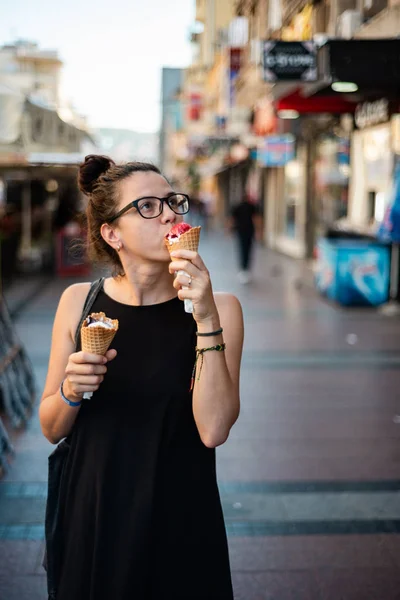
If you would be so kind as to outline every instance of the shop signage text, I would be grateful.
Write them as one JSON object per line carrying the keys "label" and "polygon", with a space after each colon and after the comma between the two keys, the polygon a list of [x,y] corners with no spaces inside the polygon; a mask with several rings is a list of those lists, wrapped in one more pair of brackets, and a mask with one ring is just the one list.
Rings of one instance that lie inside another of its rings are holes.
{"label": "shop signage text", "polygon": [[355,113],[355,123],[358,128],[361,129],[389,121],[389,101],[386,99],[381,99],[373,102],[365,102],[357,105]]}
{"label": "shop signage text", "polygon": [[257,150],[257,158],[259,165],[267,167],[277,167],[286,165],[291,160],[295,157],[295,138],[290,134],[279,136],[267,136],[264,140],[263,146]]}
{"label": "shop signage text", "polygon": [[263,76],[265,81],[273,82],[278,81],[317,81],[317,62],[316,47],[313,42],[293,42],[271,41],[265,41],[263,44]]}

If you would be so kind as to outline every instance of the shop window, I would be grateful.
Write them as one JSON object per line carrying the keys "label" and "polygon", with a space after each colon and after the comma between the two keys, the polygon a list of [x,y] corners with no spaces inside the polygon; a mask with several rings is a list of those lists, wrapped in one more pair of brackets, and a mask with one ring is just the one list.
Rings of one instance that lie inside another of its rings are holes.
{"label": "shop window", "polygon": [[332,135],[323,137],[319,140],[316,146],[316,156],[314,168],[315,210],[317,218],[317,236],[325,234],[326,229],[336,221],[347,215],[348,201],[348,188],[350,172],[350,143],[349,139]]}
{"label": "shop window", "polygon": [[303,167],[299,160],[293,160],[288,163],[285,168],[284,202],[281,226],[281,231],[284,236],[290,239],[297,240],[300,236],[299,226],[301,219],[298,211],[301,210],[303,197]]}

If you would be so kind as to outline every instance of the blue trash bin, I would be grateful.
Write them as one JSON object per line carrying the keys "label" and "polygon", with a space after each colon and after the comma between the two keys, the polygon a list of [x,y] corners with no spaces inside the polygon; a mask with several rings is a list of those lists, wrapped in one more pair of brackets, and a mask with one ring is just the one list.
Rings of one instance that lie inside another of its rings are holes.
{"label": "blue trash bin", "polygon": [[317,245],[317,266],[315,278],[315,283],[318,290],[329,298],[345,306],[378,306],[388,301],[390,280],[390,247],[386,244],[372,241],[345,239],[335,238],[337,239],[320,239]]}

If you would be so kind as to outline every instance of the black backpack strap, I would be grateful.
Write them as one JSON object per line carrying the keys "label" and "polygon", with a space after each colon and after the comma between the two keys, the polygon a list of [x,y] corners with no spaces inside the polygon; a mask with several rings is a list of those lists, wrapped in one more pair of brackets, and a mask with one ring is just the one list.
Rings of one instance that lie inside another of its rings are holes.
{"label": "black backpack strap", "polygon": [[81,350],[81,344],[80,331],[83,323],[86,318],[89,314],[94,303],[99,293],[103,286],[104,276],[91,284],[82,312],[81,318],[76,330],[75,337],[75,347],[77,353]]}

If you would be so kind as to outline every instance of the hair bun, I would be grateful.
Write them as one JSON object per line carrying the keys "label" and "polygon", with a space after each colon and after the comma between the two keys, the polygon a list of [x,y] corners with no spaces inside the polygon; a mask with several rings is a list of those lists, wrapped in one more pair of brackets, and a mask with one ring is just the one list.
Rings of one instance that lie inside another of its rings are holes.
{"label": "hair bun", "polygon": [[111,166],[115,165],[114,161],[109,157],[101,155],[89,155],[85,157],[85,161],[81,164],[79,168],[78,185],[80,190],[87,195],[91,194],[94,186],[100,176],[106,172]]}

